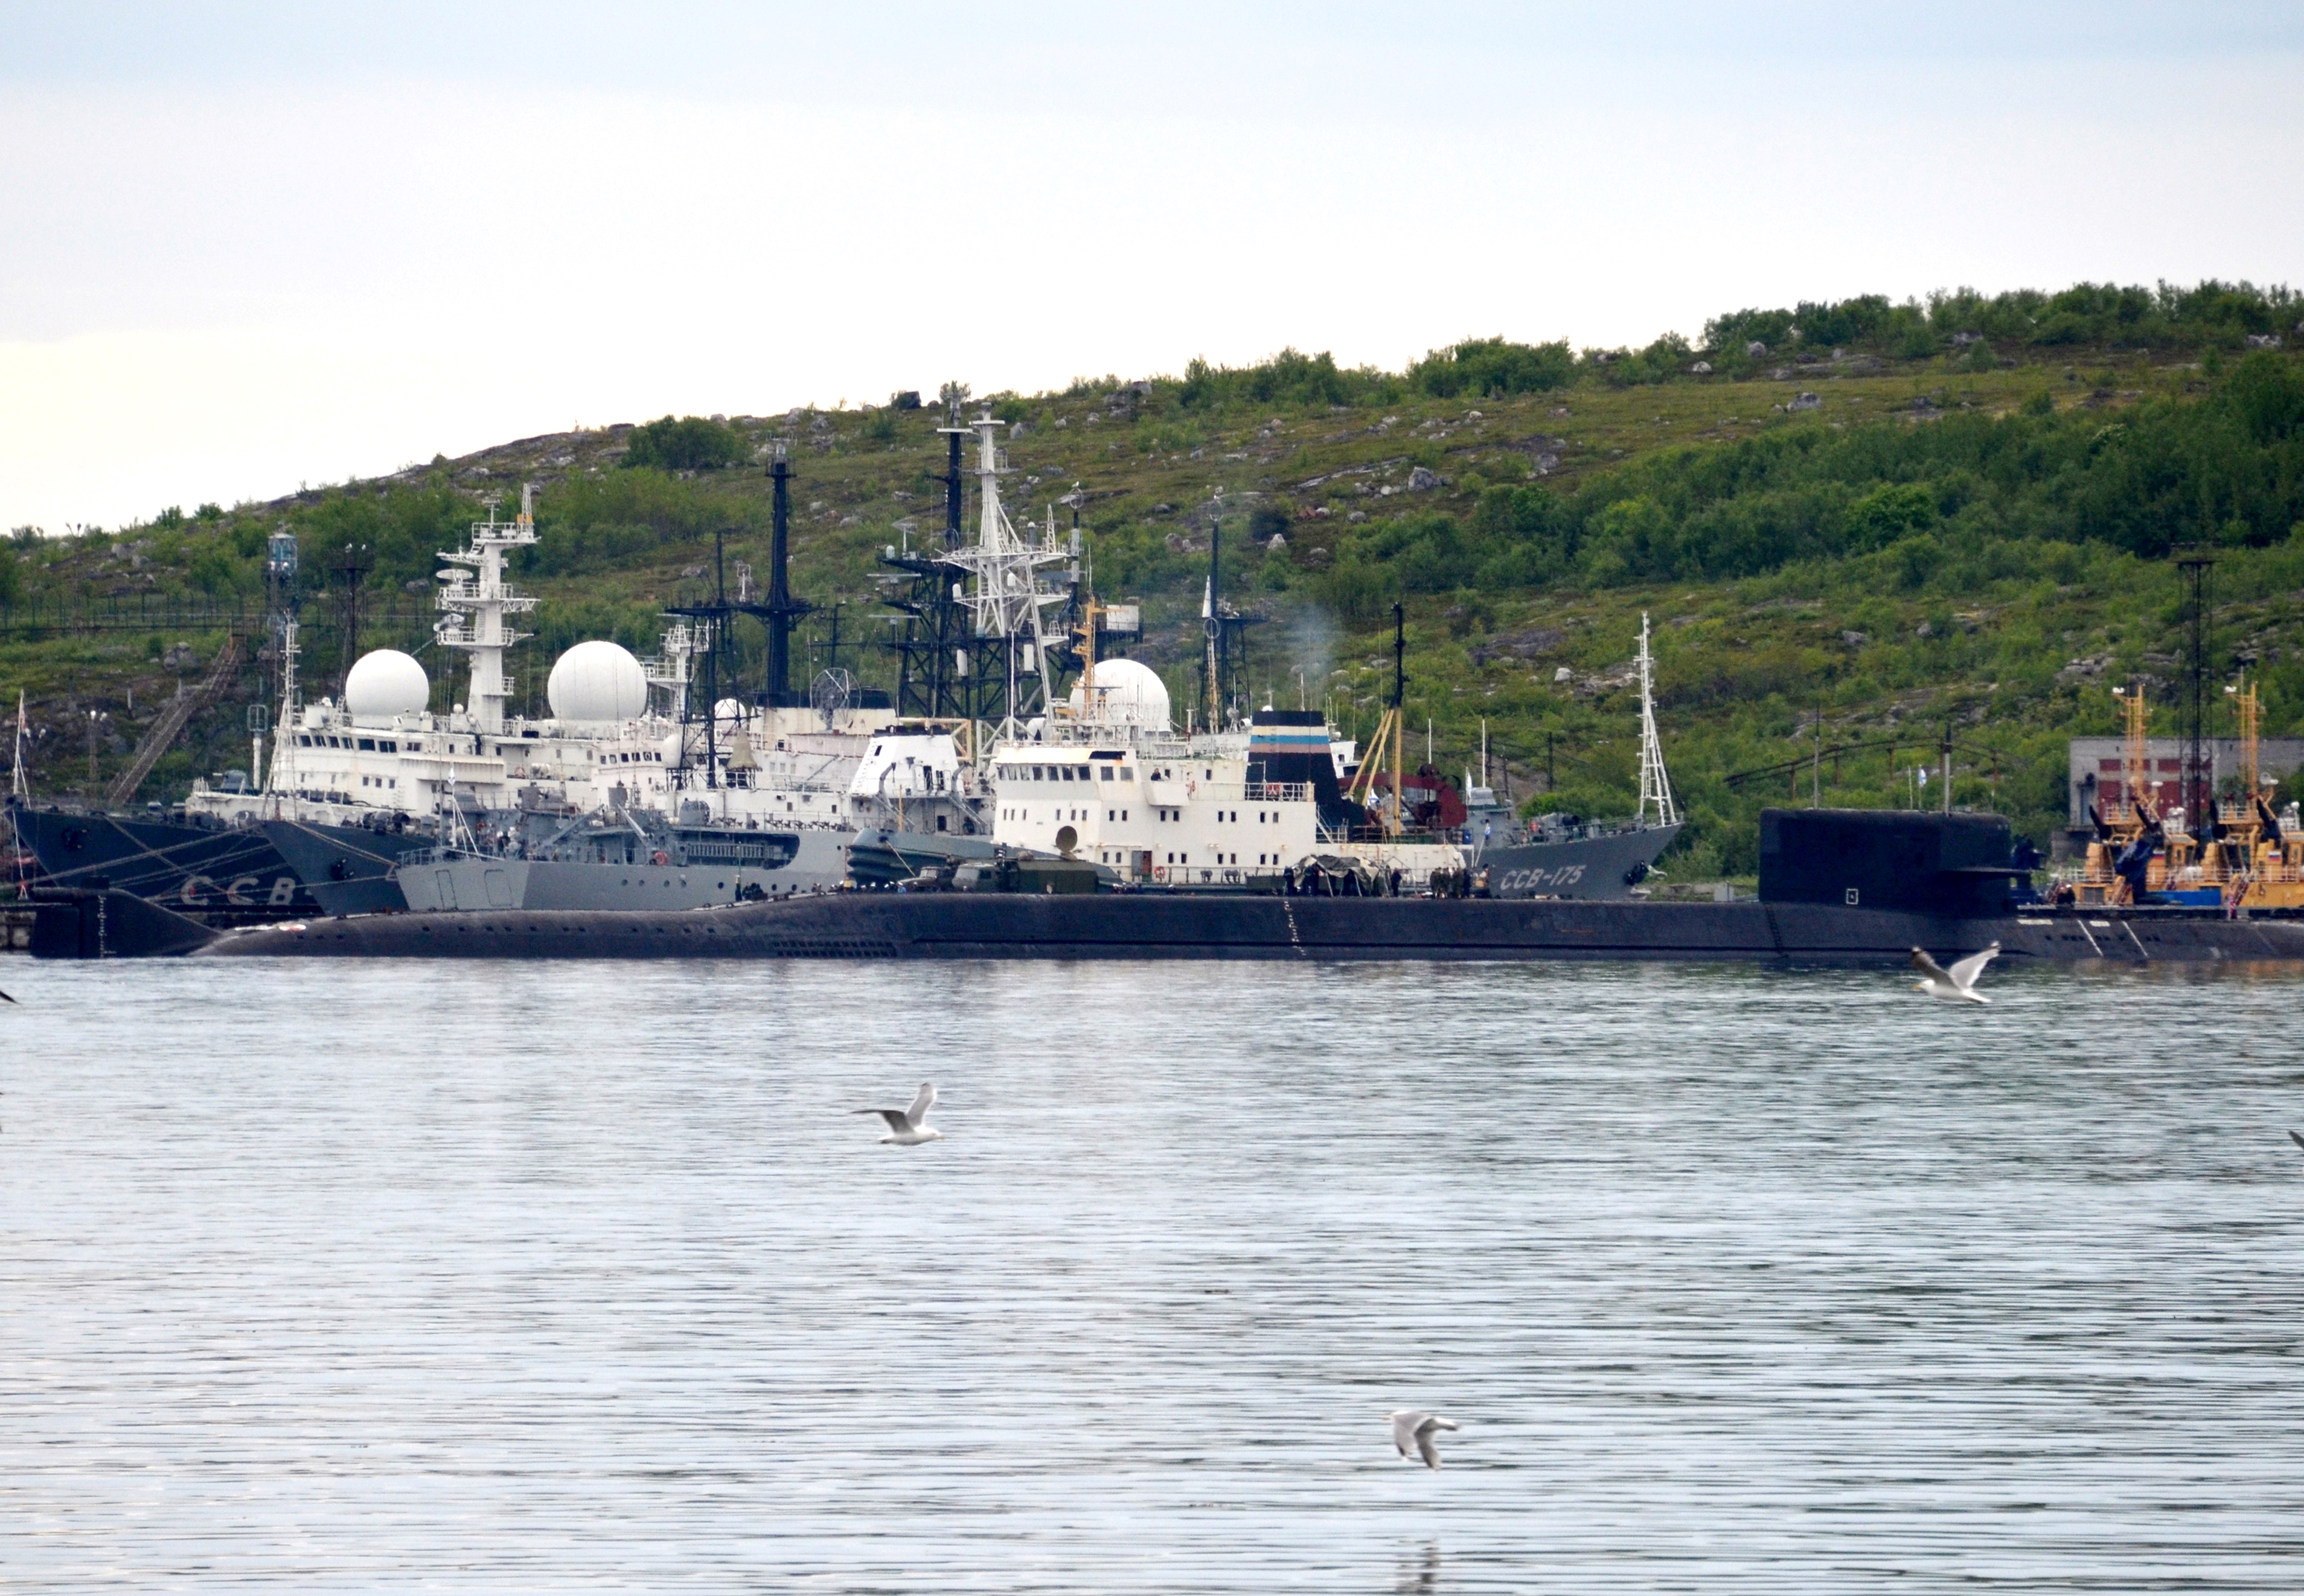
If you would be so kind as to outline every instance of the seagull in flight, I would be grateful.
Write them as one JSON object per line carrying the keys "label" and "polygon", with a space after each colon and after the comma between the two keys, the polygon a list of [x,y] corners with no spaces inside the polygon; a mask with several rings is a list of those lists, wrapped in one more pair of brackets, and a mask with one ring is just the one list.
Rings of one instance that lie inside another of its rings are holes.
{"label": "seagull in flight", "polygon": [[881,1138],[882,1144],[912,1146],[944,1138],[944,1133],[925,1124],[926,1114],[938,1099],[933,1082],[924,1082],[909,1109],[860,1109],[851,1111],[859,1114],[877,1114],[886,1119],[891,1134]]}
{"label": "seagull in flight", "polygon": [[1925,950],[1915,946],[1911,950],[1911,963],[1926,978],[1916,984],[1916,990],[1940,1000],[1989,1003],[1989,1000],[1974,991],[1975,984],[1988,963],[2001,952],[2001,945],[1996,940],[1986,949],[1954,962],[1947,971]]}
{"label": "seagull in flight", "polygon": [[1410,1457],[1411,1445],[1427,1467],[1436,1470],[1440,1467],[1440,1457],[1436,1444],[1436,1431],[1458,1431],[1458,1425],[1444,1417],[1413,1410],[1398,1410],[1387,1414],[1396,1448],[1404,1458]]}

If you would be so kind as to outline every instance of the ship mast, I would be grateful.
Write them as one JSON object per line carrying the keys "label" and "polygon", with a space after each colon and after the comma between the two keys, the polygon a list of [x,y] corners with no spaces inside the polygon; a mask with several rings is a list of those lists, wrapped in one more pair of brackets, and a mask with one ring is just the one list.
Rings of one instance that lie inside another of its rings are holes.
{"label": "ship mast", "polygon": [[503,730],[509,686],[503,669],[504,650],[531,635],[511,629],[504,625],[504,616],[534,609],[537,600],[513,592],[504,585],[504,553],[537,542],[532,509],[532,485],[523,484],[520,514],[509,526],[496,521],[492,505],[488,522],[472,524],[469,548],[439,555],[453,564],[473,568],[470,573],[455,570],[442,573],[444,585],[436,600],[444,615],[436,624],[436,637],[442,646],[471,654],[470,708],[475,728],[488,734]]}
{"label": "ship mast", "polygon": [[1641,738],[1639,807],[1635,820],[1645,825],[1651,805],[1655,807],[1658,826],[1678,825],[1680,818],[1670,788],[1654,715],[1649,623],[1648,613],[1643,612],[1638,663],[1640,690]]}
{"label": "ship mast", "polygon": [[2106,821],[2140,819],[2144,812],[2142,805],[2144,787],[2148,773],[2147,710],[2144,688],[2139,682],[2127,688],[2113,688],[2113,696],[2122,700],[2123,733],[2122,776],[2123,780],[2122,806],[2116,815],[2105,815]]}
{"label": "ship mast", "polygon": [[979,519],[976,541],[947,556],[947,562],[961,569],[970,580],[961,601],[971,615],[977,638],[1001,639],[1005,677],[1004,715],[987,737],[979,722],[970,743],[978,765],[996,741],[1020,739],[1028,721],[1046,709],[1046,638],[1043,608],[1062,602],[1058,595],[1043,591],[1038,569],[1063,558],[1050,537],[1036,546],[1019,536],[1001,503],[998,477],[1008,469],[995,431],[1004,424],[987,413],[972,423],[978,440]]}
{"label": "ship mast", "polygon": [[297,660],[298,543],[293,534],[280,530],[268,538],[266,564],[268,600],[280,666],[279,716],[270,770],[259,773],[260,790],[275,796],[274,816],[278,815],[277,794],[284,788],[293,796],[297,785],[292,724],[298,705]]}

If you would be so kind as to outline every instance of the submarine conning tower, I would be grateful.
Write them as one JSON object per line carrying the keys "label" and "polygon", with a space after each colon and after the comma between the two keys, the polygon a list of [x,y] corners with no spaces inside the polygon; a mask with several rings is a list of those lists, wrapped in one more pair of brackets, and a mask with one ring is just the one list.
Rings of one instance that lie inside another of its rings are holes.
{"label": "submarine conning tower", "polygon": [[1817,904],[1970,917],[2004,915],[2012,899],[2011,880],[2028,874],[2014,862],[2011,823],[2002,815],[1817,808],[1763,810],[1760,818],[1759,897],[1763,902]]}

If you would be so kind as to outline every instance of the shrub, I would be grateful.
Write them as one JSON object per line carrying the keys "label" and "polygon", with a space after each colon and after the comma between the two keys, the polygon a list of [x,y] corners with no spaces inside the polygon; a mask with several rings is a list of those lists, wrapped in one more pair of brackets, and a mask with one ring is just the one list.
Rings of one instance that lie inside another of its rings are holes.
{"label": "shrub", "polygon": [[633,429],[623,464],[628,468],[650,468],[665,471],[710,469],[736,464],[747,459],[750,452],[742,435],[729,426],[695,416],[676,418],[668,415]]}
{"label": "shrub", "polygon": [[1464,342],[1431,352],[1409,368],[1408,377],[1424,392],[1436,397],[1495,397],[1549,391],[1569,385],[1576,377],[1575,358],[1565,341],[1531,346],[1495,337]]}
{"label": "shrub", "polygon": [[1197,356],[1188,366],[1177,402],[1187,410],[1214,410],[1243,401],[1263,406],[1283,404],[1300,406],[1383,402],[1399,391],[1398,380],[1367,367],[1351,371],[1341,370],[1328,351],[1309,357],[1289,346],[1266,360],[1243,368],[1219,367]]}
{"label": "shrub", "polygon": [[1927,490],[1916,483],[1885,484],[1855,502],[1849,510],[1849,548],[1857,553],[1885,547],[1914,532],[1933,528],[1938,519],[1936,504]]}

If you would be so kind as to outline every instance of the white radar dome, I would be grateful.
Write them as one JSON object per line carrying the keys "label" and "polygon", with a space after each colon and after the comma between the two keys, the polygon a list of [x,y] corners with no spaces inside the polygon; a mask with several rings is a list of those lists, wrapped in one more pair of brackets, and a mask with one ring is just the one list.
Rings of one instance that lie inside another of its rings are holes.
{"label": "white radar dome", "polygon": [[723,697],[715,705],[715,715],[717,720],[730,722],[742,722],[748,718],[749,711],[741,700],[733,697]]}
{"label": "white radar dome", "polygon": [[640,664],[631,653],[612,641],[590,640],[575,645],[555,661],[547,681],[547,697],[554,715],[559,720],[583,722],[609,722],[635,719],[646,712],[648,687]]}
{"label": "white radar dome", "polygon": [[381,719],[421,714],[428,707],[429,680],[419,661],[398,650],[382,649],[365,654],[355,662],[346,677],[343,698],[347,711],[357,719]]}
{"label": "white radar dome", "polygon": [[[1139,662],[1121,658],[1097,663],[1093,675],[1098,706],[1093,713],[1097,719],[1164,732],[1170,729],[1171,705],[1168,691],[1157,673]],[[1085,706],[1083,683],[1074,684],[1069,699],[1076,717],[1092,713]]]}

